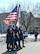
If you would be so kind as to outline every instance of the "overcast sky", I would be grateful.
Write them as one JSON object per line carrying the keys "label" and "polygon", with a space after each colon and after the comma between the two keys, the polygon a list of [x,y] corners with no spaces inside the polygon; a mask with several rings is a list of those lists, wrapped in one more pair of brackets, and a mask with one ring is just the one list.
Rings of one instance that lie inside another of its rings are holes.
{"label": "overcast sky", "polygon": [[[13,7],[18,3],[20,3],[21,7],[21,10],[27,10],[27,6],[29,6],[31,10],[32,8],[33,10],[33,5],[35,8],[35,4],[40,3],[40,0],[0,0],[0,13],[3,9],[4,8],[5,8],[6,12],[10,12],[9,7],[10,5],[10,9],[12,4],[15,5]],[[1,11],[1,9],[2,9],[2,10]]]}

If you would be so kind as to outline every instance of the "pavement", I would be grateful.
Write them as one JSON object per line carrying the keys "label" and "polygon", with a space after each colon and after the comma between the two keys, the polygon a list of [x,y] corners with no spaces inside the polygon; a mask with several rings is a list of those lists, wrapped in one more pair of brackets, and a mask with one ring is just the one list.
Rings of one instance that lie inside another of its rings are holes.
{"label": "pavement", "polygon": [[[6,38],[6,34],[0,34],[0,54],[40,54],[40,35],[39,33],[37,41],[33,41],[35,40],[34,34],[32,35],[28,34],[28,38],[27,36],[24,40],[24,45],[26,46],[21,49],[17,51],[14,51],[8,52],[6,48],[6,42],[5,44]],[[22,47],[22,43],[21,41],[21,45]]]}

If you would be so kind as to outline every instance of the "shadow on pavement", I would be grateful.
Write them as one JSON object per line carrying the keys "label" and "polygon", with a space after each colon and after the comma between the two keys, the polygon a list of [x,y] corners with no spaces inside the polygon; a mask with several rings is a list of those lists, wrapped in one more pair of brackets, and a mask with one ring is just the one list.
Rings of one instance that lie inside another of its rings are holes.
{"label": "shadow on pavement", "polygon": [[21,50],[21,47],[19,50],[18,48],[14,51],[7,51],[1,54],[17,54],[17,51]]}
{"label": "shadow on pavement", "polygon": [[9,52],[7,51],[1,54],[17,54],[17,51],[11,51]]}

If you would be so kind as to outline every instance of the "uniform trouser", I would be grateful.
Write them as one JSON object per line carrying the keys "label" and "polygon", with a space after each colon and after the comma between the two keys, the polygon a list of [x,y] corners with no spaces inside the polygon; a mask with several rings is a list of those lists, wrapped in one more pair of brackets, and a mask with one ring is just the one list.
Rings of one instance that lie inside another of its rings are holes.
{"label": "uniform trouser", "polygon": [[9,43],[7,43],[7,48],[9,51]]}
{"label": "uniform trouser", "polygon": [[23,44],[24,47],[24,38],[22,42]]}
{"label": "uniform trouser", "polygon": [[[10,46],[9,48],[9,43],[7,43],[7,48],[9,52],[9,50]],[[13,43],[11,44],[10,45],[12,45],[12,51],[13,49]]]}
{"label": "uniform trouser", "polygon": [[35,37],[35,41],[37,41],[37,34]]}
{"label": "uniform trouser", "polygon": [[14,41],[14,47],[15,49],[15,44],[17,48],[17,43],[18,42]]}
{"label": "uniform trouser", "polygon": [[22,39],[22,46],[24,46],[24,39]]}
{"label": "uniform trouser", "polygon": [[20,43],[20,39],[18,39],[18,46],[21,47]]}
{"label": "uniform trouser", "polygon": [[19,39],[18,42],[19,47],[21,47],[20,42],[21,40],[22,42],[22,46],[24,46],[24,39]]}

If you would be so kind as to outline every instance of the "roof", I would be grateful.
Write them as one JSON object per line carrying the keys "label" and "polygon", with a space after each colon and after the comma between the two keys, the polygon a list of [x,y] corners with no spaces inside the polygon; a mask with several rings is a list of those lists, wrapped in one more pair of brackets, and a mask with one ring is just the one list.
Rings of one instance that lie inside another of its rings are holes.
{"label": "roof", "polygon": [[39,18],[40,18],[40,13],[32,13],[34,17]]}
{"label": "roof", "polygon": [[[20,12],[24,15],[23,16],[27,15],[26,16],[30,14],[31,14],[31,16],[36,18],[40,18],[40,13],[38,17],[38,15],[31,12],[27,13],[26,11],[22,11]],[[3,19],[3,20],[7,17],[9,13],[0,13],[0,20]]]}

